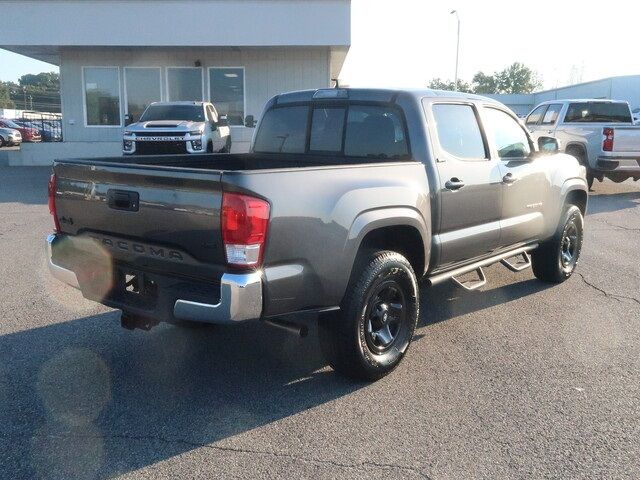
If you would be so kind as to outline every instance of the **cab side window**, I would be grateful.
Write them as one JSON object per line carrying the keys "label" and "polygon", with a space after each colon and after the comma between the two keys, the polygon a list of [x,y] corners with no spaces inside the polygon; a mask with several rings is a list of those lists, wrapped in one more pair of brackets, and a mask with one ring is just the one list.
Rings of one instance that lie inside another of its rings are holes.
{"label": "cab side window", "polygon": [[433,115],[435,119],[438,138],[441,148],[448,153],[458,158],[470,160],[486,159],[488,157],[483,138],[474,109],[471,105],[459,104],[434,104],[432,108]]}
{"label": "cab side window", "polygon": [[551,125],[555,124],[558,118],[560,112],[562,108],[562,104],[551,104],[544,115],[541,124],[544,125]]}
{"label": "cab side window", "polygon": [[549,105],[541,105],[532,111],[529,115],[526,120],[526,126],[534,126],[538,124],[545,113]]}
{"label": "cab side window", "polygon": [[531,152],[531,148],[528,137],[518,121],[503,111],[493,108],[484,108],[484,119],[489,129],[488,135],[495,145],[498,154],[501,159],[506,159],[528,157]]}

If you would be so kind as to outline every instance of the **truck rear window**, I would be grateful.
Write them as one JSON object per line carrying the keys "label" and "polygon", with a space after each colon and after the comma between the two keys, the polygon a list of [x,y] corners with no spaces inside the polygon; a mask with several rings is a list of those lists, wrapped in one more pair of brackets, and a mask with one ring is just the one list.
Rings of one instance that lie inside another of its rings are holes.
{"label": "truck rear window", "polygon": [[570,103],[564,122],[595,123],[632,123],[631,113],[627,104],[623,103],[599,102],[580,102],[580,103]]}
{"label": "truck rear window", "polygon": [[328,154],[342,156],[379,159],[399,159],[409,157],[409,152],[404,119],[398,109],[386,105],[298,105],[273,108],[267,111],[260,123],[254,145],[254,153],[287,153]]}

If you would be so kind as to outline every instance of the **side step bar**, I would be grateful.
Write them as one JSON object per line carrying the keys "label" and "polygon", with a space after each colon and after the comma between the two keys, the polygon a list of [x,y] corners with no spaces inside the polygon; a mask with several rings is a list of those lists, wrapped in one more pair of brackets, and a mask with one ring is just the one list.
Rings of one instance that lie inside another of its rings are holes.
{"label": "side step bar", "polygon": [[[487,283],[481,268],[501,261],[508,268],[513,271],[519,271],[523,270],[531,265],[528,252],[538,247],[538,243],[515,249],[459,268],[431,276],[426,280],[430,286],[438,284],[450,279],[454,279],[461,287],[468,289],[475,289]],[[466,282],[467,286],[453,278],[469,273],[478,270],[479,280],[471,282]],[[510,264],[507,259],[521,255],[526,258],[525,263]]]}

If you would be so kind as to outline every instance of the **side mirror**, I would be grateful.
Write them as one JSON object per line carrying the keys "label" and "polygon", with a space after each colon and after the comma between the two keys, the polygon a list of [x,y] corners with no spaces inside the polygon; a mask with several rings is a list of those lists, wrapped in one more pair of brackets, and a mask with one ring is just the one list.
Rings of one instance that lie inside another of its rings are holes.
{"label": "side mirror", "polygon": [[539,152],[544,153],[557,153],[559,150],[559,144],[557,139],[550,137],[542,136],[538,138],[538,148]]}
{"label": "side mirror", "polygon": [[134,123],[134,119],[132,114],[126,114],[124,118],[125,122],[125,126],[129,126],[130,124]]}
{"label": "side mirror", "polygon": [[245,118],[245,127],[254,128],[256,124],[256,122],[253,115],[247,115]]}
{"label": "side mirror", "polygon": [[228,119],[227,115],[221,115],[219,118],[218,125],[222,127],[226,127],[230,125],[228,123]]}

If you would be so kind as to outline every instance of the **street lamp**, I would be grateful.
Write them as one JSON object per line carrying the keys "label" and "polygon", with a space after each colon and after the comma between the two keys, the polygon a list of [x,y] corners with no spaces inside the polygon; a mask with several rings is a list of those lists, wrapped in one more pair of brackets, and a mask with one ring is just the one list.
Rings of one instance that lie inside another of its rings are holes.
{"label": "street lamp", "polygon": [[460,35],[460,19],[457,10],[452,10],[449,14],[455,14],[457,21],[457,37],[456,58],[455,71],[454,90],[458,92],[458,71],[459,57]]}

